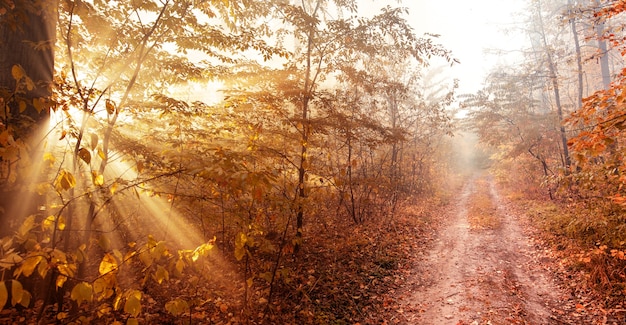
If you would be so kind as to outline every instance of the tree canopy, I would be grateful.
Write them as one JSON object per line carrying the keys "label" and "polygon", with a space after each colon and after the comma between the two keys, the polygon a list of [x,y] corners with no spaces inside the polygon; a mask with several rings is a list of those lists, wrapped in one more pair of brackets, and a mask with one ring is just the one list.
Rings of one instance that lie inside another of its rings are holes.
{"label": "tree canopy", "polygon": [[[307,283],[307,272],[288,263],[311,238],[306,235],[324,223],[349,222],[356,226],[372,220],[384,220],[411,196],[436,191],[437,178],[445,172],[445,164],[435,151],[452,129],[446,107],[451,105],[455,82],[435,91],[422,86],[422,72],[434,56],[454,64],[453,55],[429,35],[420,36],[406,21],[407,9],[386,7],[372,17],[358,17],[357,1],[173,1],[169,0],[71,1],[1,1],[0,16],[3,49],[25,43],[28,55],[55,54],[41,66],[15,60],[20,54],[5,51],[10,63],[2,67],[0,142],[2,192],[10,198],[0,211],[5,229],[0,252],[0,307],[26,306],[37,319],[76,322],[150,321],[148,310],[166,313],[163,319],[203,317],[194,311],[204,303],[226,319],[252,320],[281,312],[276,292],[301,293],[292,283]],[[34,39],[15,30],[39,29],[52,25],[57,33]],[[50,117],[42,120],[29,115],[17,122],[12,118],[25,111],[27,106]],[[170,290],[176,294],[159,296],[159,290]],[[31,94],[41,86],[48,90]]]}

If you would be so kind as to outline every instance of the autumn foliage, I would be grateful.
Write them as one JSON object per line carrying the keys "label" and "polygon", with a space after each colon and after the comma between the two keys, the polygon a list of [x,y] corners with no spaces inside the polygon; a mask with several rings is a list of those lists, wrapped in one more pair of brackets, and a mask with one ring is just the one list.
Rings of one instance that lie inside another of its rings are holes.
{"label": "autumn foliage", "polygon": [[[397,216],[444,189],[449,163],[441,154],[449,149],[450,119],[447,110],[457,85],[453,83],[430,95],[419,74],[433,56],[454,63],[451,53],[428,37],[419,37],[404,18],[405,9],[386,7],[371,17],[356,18],[356,1],[268,1],[145,1],[34,1],[34,7],[23,1],[0,1],[0,18],[5,17],[2,33],[44,17],[40,5],[55,13],[56,36],[34,45],[31,50],[54,49],[53,78],[44,81],[31,76],[29,63],[9,62],[0,100],[0,182],[2,193],[0,256],[0,321],[127,324],[180,322],[351,323],[370,317],[357,311],[375,313],[390,306],[381,292],[406,254],[393,233],[397,222],[416,224],[422,213],[407,222]],[[48,94],[30,94],[39,85],[45,85]],[[41,119],[24,113],[43,113]]]}
{"label": "autumn foliage", "polygon": [[[467,106],[471,117],[469,125],[493,154],[491,158],[492,168],[499,180],[510,188],[510,196],[518,198],[538,227],[542,228],[571,269],[585,272],[587,281],[581,287],[595,287],[606,302],[606,308],[618,308],[626,292],[623,273],[626,266],[623,256],[625,249],[626,164],[624,160],[626,120],[626,72],[623,68],[625,41],[623,36],[625,3],[621,1],[597,1],[592,3],[547,1],[531,1],[528,8],[527,31],[531,43],[520,65],[502,67],[489,76],[484,87],[478,93],[466,96],[463,104]],[[553,12],[563,13],[556,20]]]}

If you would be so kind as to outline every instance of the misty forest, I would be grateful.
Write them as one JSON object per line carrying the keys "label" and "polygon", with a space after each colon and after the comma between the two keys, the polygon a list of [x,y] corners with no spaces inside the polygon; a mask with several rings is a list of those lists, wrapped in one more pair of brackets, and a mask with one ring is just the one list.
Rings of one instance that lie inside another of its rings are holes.
{"label": "misty forest", "polygon": [[[435,32],[417,29],[406,2],[357,0],[0,0],[0,324],[623,324],[626,320],[626,41],[626,0],[523,0],[524,10],[516,14],[515,34],[522,34],[513,58],[495,65],[473,93],[460,92],[463,78],[450,77],[450,70],[465,64]],[[484,55],[504,56],[493,49]]]}

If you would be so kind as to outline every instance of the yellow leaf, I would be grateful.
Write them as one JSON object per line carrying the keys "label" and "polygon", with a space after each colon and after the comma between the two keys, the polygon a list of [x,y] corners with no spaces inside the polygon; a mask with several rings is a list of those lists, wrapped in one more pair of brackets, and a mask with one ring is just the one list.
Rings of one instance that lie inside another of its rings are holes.
{"label": "yellow leaf", "polygon": [[115,248],[112,252],[114,257],[116,258],[116,260],[121,262],[124,261],[124,257],[120,251],[116,249]]}
{"label": "yellow leaf", "polygon": [[[112,308],[107,304],[103,304],[98,308],[97,313],[98,317],[102,317],[111,313]],[[122,325],[118,323],[120,322],[115,322],[111,324],[117,324]]]}
{"label": "yellow leaf", "polygon": [[24,261],[20,268],[21,271],[24,276],[29,277],[34,271],[37,266],[41,261],[44,257],[41,255],[34,255],[36,256],[27,257]]}
{"label": "yellow leaf", "polygon": [[18,264],[23,260],[21,256],[19,254],[15,253],[11,253],[7,255],[1,260],[0,261],[0,268],[10,269]]}
{"label": "yellow leaf", "polygon": [[75,252],[76,260],[79,263],[81,263],[87,259],[86,252],[86,244],[81,244]]}
{"label": "yellow leaf", "polygon": [[99,271],[101,275],[106,274],[110,272],[114,271],[118,268],[117,262],[113,256],[107,253],[102,259],[102,260],[99,267]]}
{"label": "yellow leaf", "polygon": [[30,78],[27,76],[25,76],[25,80],[26,87],[28,91],[32,91],[35,87],[35,85],[31,78]]}
{"label": "yellow leaf", "polygon": [[91,136],[91,141],[90,145],[92,150],[95,150],[98,144],[98,139],[99,141],[98,135],[94,133],[92,133]]}
{"label": "yellow leaf", "polygon": [[46,275],[48,270],[48,263],[46,259],[41,259],[43,260],[39,263],[38,270],[37,270],[39,275],[42,279],[45,278]]}
{"label": "yellow leaf", "polygon": [[19,101],[19,112],[22,113],[26,110],[27,106],[26,102],[22,101]]}
{"label": "yellow leaf", "polygon": [[78,156],[84,161],[88,164],[90,164],[91,160],[91,154],[88,149],[84,148],[80,148],[78,152]]}
{"label": "yellow leaf", "polygon": [[114,293],[114,289],[116,285],[116,278],[111,273],[110,275],[101,277],[95,280],[93,284],[94,295],[96,295],[98,300],[110,298]]}
{"label": "yellow leaf", "polygon": [[177,316],[188,311],[189,311],[189,306],[187,302],[185,300],[181,299],[176,299],[171,301],[170,301],[165,304],[165,309],[170,313],[175,316]]}
{"label": "yellow leaf", "polygon": [[142,251],[139,255],[139,259],[148,267],[152,265],[154,259],[150,253],[146,251]]}
{"label": "yellow leaf", "polygon": [[64,230],[66,225],[64,216],[59,216],[57,224],[57,229],[60,230]]}
{"label": "yellow leaf", "polygon": [[43,161],[46,161],[50,163],[50,165],[52,165],[54,164],[56,160],[55,156],[51,153],[49,152],[45,152],[43,156]]}
{"label": "yellow leaf", "polygon": [[43,220],[42,225],[42,230],[53,230],[54,228],[55,221],[56,217],[54,215],[50,215],[45,219]]}
{"label": "yellow leaf", "polygon": [[13,307],[14,306],[22,301],[22,297],[23,297],[25,291],[22,286],[22,285],[19,281],[15,280],[11,280],[11,284],[12,290],[11,289],[12,299],[11,303]]}
{"label": "yellow leaf", "polygon": [[117,182],[114,182],[110,187],[110,191],[111,195],[114,195],[116,192],[119,185]]}
{"label": "yellow leaf", "polygon": [[135,318],[129,318],[126,323],[126,325],[137,325],[139,324],[137,319]]}
{"label": "yellow leaf", "polygon": [[119,310],[121,307],[122,295],[120,294],[118,294],[114,300],[113,306],[114,310]]}
{"label": "yellow leaf", "polygon": [[90,284],[85,282],[81,282],[74,286],[73,290],[72,288],[70,299],[75,300],[78,305],[80,305],[82,301],[91,302],[93,298],[93,288]]}
{"label": "yellow leaf", "polygon": [[169,272],[159,265],[154,275],[153,276],[154,280],[159,284],[161,284],[164,280],[167,281],[169,280]]}
{"label": "yellow leaf", "polygon": [[99,238],[98,243],[101,248],[106,251],[109,251],[110,249],[111,244],[109,239],[107,236],[103,235],[102,234]]}
{"label": "yellow leaf", "polygon": [[0,308],[3,308],[5,305],[8,299],[8,291],[6,287],[6,285],[4,281],[0,282]]}
{"label": "yellow leaf", "polygon": [[106,101],[106,110],[109,115],[113,114],[116,111],[114,102],[108,99]]}
{"label": "yellow leaf", "polygon": [[141,292],[137,290],[131,290],[129,293],[124,306],[124,311],[129,314],[135,317],[140,313],[141,309]]}
{"label": "yellow leaf", "polygon": [[25,75],[25,71],[23,69],[20,65],[13,65],[11,71],[13,78],[17,81],[21,80],[24,76]]}
{"label": "yellow leaf", "polygon": [[35,217],[34,215],[30,215],[20,226],[17,233],[19,237],[25,237],[35,226]]}
{"label": "yellow leaf", "polygon": [[144,168],[144,164],[143,161],[137,161],[137,169],[138,173],[141,173],[142,172]]}
{"label": "yellow leaf", "polygon": [[237,237],[235,243],[235,256],[238,261],[242,259],[246,253],[246,249],[245,246],[247,242],[247,237],[245,233],[240,233]]}
{"label": "yellow leaf", "polygon": [[57,191],[66,190],[68,190],[72,188],[76,185],[76,180],[72,174],[71,173],[64,170],[61,170],[58,175],[54,183],[55,187]]}
{"label": "yellow leaf", "polygon": [[59,288],[63,287],[63,286],[67,280],[67,277],[63,275],[58,275],[56,281],[56,287]]}
{"label": "yellow leaf", "polygon": [[31,295],[28,291],[24,290],[22,292],[22,296],[19,302],[18,302],[21,306],[25,307],[29,307],[31,300],[32,296]]}
{"label": "yellow leaf", "polygon": [[104,177],[103,175],[99,175],[97,171],[92,171],[92,181],[94,185],[98,186],[102,186],[104,183]]}
{"label": "yellow leaf", "polygon": [[[33,104],[33,106],[38,113],[42,113],[41,112],[44,108],[44,103],[42,98],[33,98],[32,102]],[[33,86],[34,88],[34,83]]]}
{"label": "yellow leaf", "polygon": [[72,173],[66,172],[65,173],[61,183],[63,189],[68,190],[76,186],[76,180]]}
{"label": "yellow leaf", "polygon": [[184,261],[181,259],[179,259],[176,264],[175,266],[176,270],[180,273],[182,273],[185,265]]}

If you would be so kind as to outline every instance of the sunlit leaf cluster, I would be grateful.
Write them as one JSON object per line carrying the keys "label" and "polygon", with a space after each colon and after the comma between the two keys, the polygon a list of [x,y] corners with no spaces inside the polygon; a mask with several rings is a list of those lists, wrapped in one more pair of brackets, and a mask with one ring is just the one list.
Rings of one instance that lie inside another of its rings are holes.
{"label": "sunlit leaf cluster", "polygon": [[[0,308],[40,306],[35,317],[69,323],[107,322],[131,324],[170,321],[176,319],[203,320],[208,316],[235,322],[262,317],[268,308],[280,313],[278,300],[287,298],[286,291],[298,292],[299,282],[309,279],[286,266],[311,239],[307,234],[318,220],[358,224],[395,217],[398,208],[412,196],[435,192],[439,175],[446,174],[446,163],[437,153],[453,130],[447,107],[452,104],[457,83],[430,85],[420,75],[433,56],[451,63],[456,62],[449,51],[435,42],[435,35],[417,36],[405,18],[406,10],[387,7],[373,17],[336,18],[357,13],[357,1],[94,1],[59,1],[52,94],[27,102],[38,111],[50,112],[50,125],[36,124],[45,132],[33,146],[38,149],[31,160],[29,147],[19,125],[9,125],[7,104],[0,134],[3,182],[20,185],[25,197],[33,197],[23,215],[11,215],[16,231],[3,238],[0,253]],[[1,94],[4,101],[14,94],[27,94],[37,84],[19,64],[10,69],[16,87]],[[31,183],[16,167],[19,163],[22,169],[37,171],[37,179]],[[211,82],[219,84],[220,92],[208,88]],[[19,110],[27,104],[13,103]],[[44,283],[42,291],[33,283]]]}

